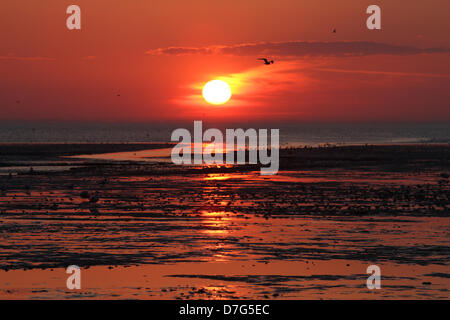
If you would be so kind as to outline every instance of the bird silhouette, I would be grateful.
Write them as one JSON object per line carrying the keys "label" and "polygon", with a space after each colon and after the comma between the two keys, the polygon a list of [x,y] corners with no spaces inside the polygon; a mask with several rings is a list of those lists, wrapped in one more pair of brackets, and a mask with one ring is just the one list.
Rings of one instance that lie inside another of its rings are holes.
{"label": "bird silhouette", "polygon": [[332,33],[336,33],[336,29],[334,29],[333,28]]}
{"label": "bird silhouette", "polygon": [[260,58],[257,60],[261,60],[264,61],[264,64],[267,65],[273,64],[275,62],[272,60],[269,61],[267,58]]}

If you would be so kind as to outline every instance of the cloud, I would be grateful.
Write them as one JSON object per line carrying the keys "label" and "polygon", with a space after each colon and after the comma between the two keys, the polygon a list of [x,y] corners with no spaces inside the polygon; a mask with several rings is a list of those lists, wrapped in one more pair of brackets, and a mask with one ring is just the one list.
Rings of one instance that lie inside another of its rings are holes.
{"label": "cloud", "polygon": [[320,71],[328,72],[345,73],[357,74],[374,75],[395,76],[402,77],[415,77],[436,78],[450,78],[450,75],[446,74],[426,73],[404,72],[377,71],[369,70],[352,70],[344,69],[324,68],[317,68],[313,70]]}
{"label": "cloud", "polygon": [[53,58],[43,57],[37,56],[33,57],[15,56],[0,56],[0,60],[4,60],[19,61],[43,61],[56,60]]}
{"label": "cloud", "polygon": [[363,56],[380,54],[395,55],[408,55],[428,53],[450,53],[450,48],[421,48],[383,43],[362,41],[331,42],[286,41],[288,42],[261,42],[247,43],[225,46],[189,47],[172,47],[153,49],[146,52],[146,54],[153,55],[172,55],[205,54],[216,54],[246,56],[267,55],[272,56],[296,58],[320,56],[345,57]]}

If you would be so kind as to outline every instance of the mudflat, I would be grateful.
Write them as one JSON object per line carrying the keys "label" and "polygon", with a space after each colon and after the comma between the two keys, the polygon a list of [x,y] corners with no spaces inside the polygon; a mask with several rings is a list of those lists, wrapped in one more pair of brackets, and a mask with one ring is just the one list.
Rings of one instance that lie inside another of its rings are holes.
{"label": "mudflat", "polygon": [[[280,151],[280,172],[273,176],[261,176],[256,166],[175,166],[169,162],[121,157],[104,159],[94,155],[130,153],[168,148],[170,144],[1,144],[0,150],[0,297],[4,299],[52,298],[225,299],[277,299],[364,298],[449,299],[450,281],[449,200],[450,144],[335,146],[315,148],[285,148]],[[78,264],[82,271],[82,290],[67,290],[65,267]],[[368,290],[366,268],[374,264],[381,268],[382,290]]]}

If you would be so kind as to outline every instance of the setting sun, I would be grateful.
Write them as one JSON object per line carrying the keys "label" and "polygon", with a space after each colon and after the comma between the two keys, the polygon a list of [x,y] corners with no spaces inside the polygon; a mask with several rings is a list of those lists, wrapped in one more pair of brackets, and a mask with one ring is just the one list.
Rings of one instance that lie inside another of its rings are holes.
{"label": "setting sun", "polygon": [[206,101],[211,104],[218,105],[226,103],[230,99],[232,94],[231,89],[227,82],[220,80],[212,80],[205,84],[203,88],[203,96]]}

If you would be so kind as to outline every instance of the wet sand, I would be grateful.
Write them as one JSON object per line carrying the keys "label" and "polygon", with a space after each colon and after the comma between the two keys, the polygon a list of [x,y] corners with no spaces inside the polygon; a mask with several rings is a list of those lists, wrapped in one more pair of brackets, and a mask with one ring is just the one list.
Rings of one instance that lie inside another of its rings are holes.
{"label": "wet sand", "polygon": [[[274,177],[260,176],[258,166],[179,167],[163,161],[127,160],[82,156],[100,153],[124,152],[129,155],[150,149],[165,149],[167,145],[134,144],[108,145],[0,145],[0,297],[4,299],[119,299],[126,298],[149,299],[374,299],[450,299],[449,195],[450,145],[365,146],[281,149],[280,172]],[[76,264],[82,268],[82,290],[67,290],[65,268]],[[382,290],[368,290],[366,268],[373,263],[381,267]]]}

